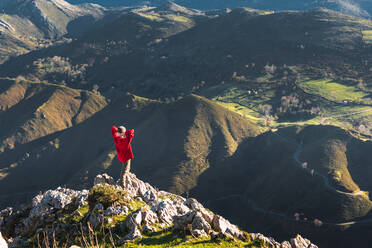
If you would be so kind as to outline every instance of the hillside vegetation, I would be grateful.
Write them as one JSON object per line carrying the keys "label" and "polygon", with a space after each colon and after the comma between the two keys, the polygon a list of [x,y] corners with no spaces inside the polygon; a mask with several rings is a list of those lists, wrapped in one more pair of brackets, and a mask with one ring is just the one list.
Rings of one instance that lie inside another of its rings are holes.
{"label": "hillside vegetation", "polygon": [[[82,6],[60,5],[64,1],[24,1],[24,12],[34,3],[48,16],[50,31],[59,37],[74,37],[69,42],[34,51],[8,60],[0,66],[0,205],[23,202],[40,191],[61,186],[88,187],[97,173],[119,174],[121,164],[117,159],[110,131],[112,124],[135,128],[133,172],[157,187],[179,194],[195,196],[212,210],[227,216],[244,228],[267,230],[280,239],[287,239],[300,227],[301,233],[307,233],[324,247],[335,241],[340,248],[355,245],[344,233],[363,237],[372,222],[369,193],[372,189],[369,152],[372,138],[371,77],[372,45],[369,40],[372,22],[331,10],[319,8],[306,11],[264,11],[245,8],[230,10],[203,11],[186,8],[171,2],[157,7],[138,7],[106,10],[94,5],[86,5],[87,12],[82,12]],[[46,34],[35,20],[31,24],[9,7],[6,15],[12,16],[14,23],[24,23],[30,32],[37,29],[43,38]],[[367,237],[356,242],[361,247],[368,242]],[[52,8],[57,3],[58,11]]]}

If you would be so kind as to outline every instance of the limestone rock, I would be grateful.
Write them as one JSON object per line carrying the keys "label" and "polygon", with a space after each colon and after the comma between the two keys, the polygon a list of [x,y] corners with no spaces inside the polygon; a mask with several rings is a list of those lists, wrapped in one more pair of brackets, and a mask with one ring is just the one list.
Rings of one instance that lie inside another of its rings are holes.
{"label": "limestone rock", "polygon": [[214,230],[230,236],[232,236],[239,239],[244,241],[246,238],[244,234],[234,225],[229,222],[229,221],[218,215],[214,215],[213,221],[212,222],[212,226]]}
{"label": "limestone rock", "polygon": [[128,213],[129,211],[129,210],[126,206],[120,207],[122,206],[117,206],[113,207],[110,207],[105,210],[104,213],[105,216],[111,216],[120,215],[124,215]]}
{"label": "limestone rock", "polygon": [[156,228],[148,225],[144,225],[142,228],[142,232],[145,234],[150,234],[148,233],[156,232]]}
{"label": "limestone rock", "polygon": [[123,187],[131,197],[140,197],[147,203],[151,205],[157,200],[157,191],[149,184],[137,179],[135,175],[131,173],[129,173],[129,174],[125,176],[124,181],[124,187]]}
{"label": "limestone rock", "polygon": [[94,212],[90,215],[89,219],[89,223],[94,227],[92,228],[95,228],[103,224],[104,220],[104,215],[101,213],[94,213]]}
{"label": "limestone rock", "polygon": [[309,240],[304,238],[300,235],[295,236],[297,237],[291,239],[290,242],[292,246],[292,248],[319,248],[316,245],[312,244]]}
{"label": "limestone rock", "polygon": [[197,229],[193,230],[195,229],[191,230],[191,233],[193,237],[205,237],[209,235],[203,230]]}
{"label": "limestone rock", "polygon": [[171,225],[173,221],[173,217],[178,215],[177,210],[170,199],[166,199],[162,201],[152,209],[157,213],[157,214],[160,221],[169,225]]}
{"label": "limestone rock", "polygon": [[142,213],[143,220],[142,220],[144,225],[151,225],[159,222],[158,215],[157,217],[156,213],[151,210],[147,210],[143,212]]}
{"label": "limestone rock", "polygon": [[104,208],[102,204],[103,203],[97,203],[94,208],[93,211],[102,211]]}
{"label": "limestone rock", "polygon": [[188,225],[191,224],[192,224],[194,217],[196,214],[196,212],[194,211],[189,211],[189,212],[182,216],[174,216],[173,219],[173,228],[177,230],[188,230]]}
{"label": "limestone rock", "polygon": [[185,205],[192,209],[193,210],[200,212],[205,220],[210,224],[212,224],[213,218],[214,218],[214,214],[210,211],[204,208],[196,199],[192,198],[188,198],[185,202]]}
{"label": "limestone rock", "polygon": [[103,175],[97,175],[94,180],[94,185],[103,184],[105,184],[114,185],[115,183],[114,179],[110,176],[106,174],[101,174]]}
{"label": "limestone rock", "polygon": [[2,235],[0,231],[0,248],[8,248],[8,245],[4,238],[3,239]]}
{"label": "limestone rock", "polygon": [[140,231],[138,227],[135,227],[132,231],[117,242],[117,245],[120,246],[130,241],[137,239],[142,238],[141,232]]}
{"label": "limestone rock", "polygon": [[196,213],[196,214],[193,219],[192,224],[192,230],[204,230],[206,234],[207,233],[211,230],[211,225],[202,217],[201,213]]}
{"label": "limestone rock", "polygon": [[12,248],[29,247],[30,245],[31,244],[27,241],[21,238],[17,237],[16,238],[8,240],[9,244],[8,242],[8,247],[11,248]]}
{"label": "limestone rock", "polygon": [[282,248],[292,248],[291,244],[287,241],[283,241],[285,242],[282,242],[281,247]]}

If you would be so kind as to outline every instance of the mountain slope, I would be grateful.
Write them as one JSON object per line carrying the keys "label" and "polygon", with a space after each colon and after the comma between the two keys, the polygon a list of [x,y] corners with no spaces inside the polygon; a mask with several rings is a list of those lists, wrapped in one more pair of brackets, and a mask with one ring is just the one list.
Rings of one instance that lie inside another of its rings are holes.
{"label": "mountain slope", "polygon": [[[121,8],[115,9],[107,9],[98,5],[91,4],[77,5],[73,5],[63,0],[18,0],[12,1],[2,2],[0,18],[0,63],[6,61],[9,57],[26,53],[33,50],[38,49],[52,45],[71,41],[69,38],[79,36],[94,26],[99,25],[107,19],[117,18],[125,9]],[[62,37],[66,35],[70,36],[68,39]]]}
{"label": "mountain slope", "polygon": [[[249,122],[239,115],[229,111],[203,98],[191,96],[171,104],[163,104],[153,101],[127,97],[111,104],[88,120],[61,132],[58,129],[48,135],[30,140],[23,139],[21,144],[16,144],[0,155],[1,164],[6,165],[2,169],[3,175],[0,183],[3,197],[13,192],[18,193],[45,189],[49,185],[57,185],[66,184],[76,186],[91,182],[92,178],[97,172],[108,171],[114,174],[119,173],[120,165],[116,158],[111,136],[109,131],[112,125],[122,123],[129,127],[134,127],[137,133],[132,145],[137,158],[133,161],[133,170],[160,187],[175,192],[183,193],[193,188],[199,175],[216,161],[223,159],[232,155],[243,138],[257,135],[261,129]],[[48,128],[49,111],[45,120],[40,121],[38,130],[44,130],[44,123]],[[18,178],[24,175],[32,175],[19,184]],[[3,142],[9,142],[10,138],[4,138]],[[11,122],[14,127],[19,125],[15,122]],[[145,155],[151,151],[152,156]],[[12,119],[6,118],[10,124]],[[7,132],[8,136],[13,132]],[[52,100],[50,104],[52,109]]]}
{"label": "mountain slope", "polygon": [[[369,17],[372,12],[372,3],[367,0],[357,0],[351,1],[341,0],[333,1],[321,0],[317,1],[305,0],[286,0],[288,1],[280,0],[276,1],[266,0],[259,1],[245,0],[233,0],[229,1],[217,0],[200,1],[194,0],[175,0],[176,3],[183,5],[187,7],[206,10],[228,8],[247,7],[266,10],[273,10],[277,11],[286,10],[305,10],[317,7],[324,7],[344,12],[345,13],[361,17]],[[116,6],[125,5],[129,6],[145,4],[156,5],[160,5],[169,0],[153,0],[149,1],[133,0],[129,1],[109,0],[104,1],[102,0],[68,0],[72,3],[94,2],[106,6]]]}

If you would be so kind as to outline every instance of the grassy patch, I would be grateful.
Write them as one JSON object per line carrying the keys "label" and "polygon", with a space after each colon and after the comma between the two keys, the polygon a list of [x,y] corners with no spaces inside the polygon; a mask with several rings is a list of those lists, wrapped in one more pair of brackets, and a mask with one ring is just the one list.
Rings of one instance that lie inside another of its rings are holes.
{"label": "grassy patch", "polygon": [[330,79],[323,79],[319,80],[312,80],[301,82],[299,86],[307,93],[320,96],[329,100],[337,102],[350,101],[356,102],[363,101],[362,98],[368,96],[368,94],[360,90],[355,86],[347,86],[340,83],[334,82]]}
{"label": "grassy patch", "polygon": [[228,247],[248,247],[252,248],[257,247],[264,247],[263,241],[245,242],[240,241],[230,238],[212,240],[208,237],[202,238],[193,238],[191,235],[183,233],[178,233],[170,231],[160,231],[147,236],[145,235],[143,239],[138,241],[132,242],[125,245],[124,247],[152,247],[156,248],[175,247]]}
{"label": "grassy patch", "polygon": [[164,19],[159,16],[159,14],[155,14],[154,12],[154,14],[138,13],[137,12],[138,16],[139,14],[140,16],[153,21],[157,21],[160,22],[164,20]]}
{"label": "grassy patch", "polygon": [[369,44],[372,43],[372,30],[363,30],[362,33],[364,42]]}
{"label": "grassy patch", "polygon": [[96,185],[90,190],[88,198],[89,208],[91,210],[94,208],[97,203],[102,203],[105,209],[106,208],[114,205],[128,205],[129,203],[126,199],[127,194],[124,190],[118,189],[111,185]]}
{"label": "grassy patch", "polygon": [[180,22],[184,23],[188,23],[192,21],[191,20],[183,16],[176,15],[172,14],[169,14],[165,15],[166,18],[172,21]]}

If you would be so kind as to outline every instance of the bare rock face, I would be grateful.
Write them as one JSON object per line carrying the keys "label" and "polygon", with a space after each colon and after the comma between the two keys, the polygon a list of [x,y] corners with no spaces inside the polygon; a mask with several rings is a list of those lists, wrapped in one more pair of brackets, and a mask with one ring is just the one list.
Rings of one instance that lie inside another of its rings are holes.
{"label": "bare rock face", "polygon": [[291,239],[290,242],[292,246],[292,248],[319,248],[316,245],[312,244],[309,240],[302,237],[300,236],[302,235],[297,235],[296,237]]}
{"label": "bare rock face", "polygon": [[157,202],[157,194],[158,192],[149,184],[137,179],[135,175],[131,173],[129,173],[129,174],[125,176],[124,183],[124,187],[123,187],[131,197],[140,197],[147,203],[151,205]]}
{"label": "bare rock face", "polygon": [[114,206],[116,207],[110,207],[105,210],[104,213],[105,216],[124,215],[127,214],[129,211],[128,207],[124,206],[123,207],[119,206]]}
{"label": "bare rock face", "polygon": [[155,206],[154,206],[153,210],[157,213],[159,220],[164,223],[170,225],[173,223],[173,217],[178,215],[176,207],[173,205],[171,200],[169,199],[165,199]]}
{"label": "bare rock face", "polygon": [[94,180],[94,185],[103,184],[105,184],[114,185],[115,183],[114,179],[110,176],[106,174],[101,174],[103,175],[97,175]]}
{"label": "bare rock face", "polygon": [[8,245],[4,238],[3,239],[2,235],[0,231],[0,248],[8,248]]}
{"label": "bare rock face", "polygon": [[238,227],[230,223],[229,221],[218,215],[214,215],[213,221],[212,222],[212,226],[214,230],[220,232],[225,235],[235,237],[241,240],[245,240],[246,238],[242,231],[239,230]]}

